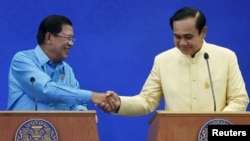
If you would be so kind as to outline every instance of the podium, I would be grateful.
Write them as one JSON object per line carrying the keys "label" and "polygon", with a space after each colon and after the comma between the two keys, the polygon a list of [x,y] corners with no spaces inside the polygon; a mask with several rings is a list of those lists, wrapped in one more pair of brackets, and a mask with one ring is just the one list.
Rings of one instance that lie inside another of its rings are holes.
{"label": "podium", "polygon": [[171,112],[158,110],[154,115],[150,121],[149,124],[149,130],[148,132],[147,141],[198,141],[199,137],[199,133],[203,126],[209,121],[215,119],[224,119],[231,122],[234,126],[234,124],[243,125],[250,125],[250,113],[248,112]]}
{"label": "podium", "polygon": [[26,121],[33,119],[42,119],[49,122],[53,126],[57,133],[58,137],[58,141],[99,141],[99,140],[96,122],[96,111],[90,111],[92,110],[88,111],[0,111],[0,140],[7,141],[14,141],[15,139],[16,133],[21,125]]}

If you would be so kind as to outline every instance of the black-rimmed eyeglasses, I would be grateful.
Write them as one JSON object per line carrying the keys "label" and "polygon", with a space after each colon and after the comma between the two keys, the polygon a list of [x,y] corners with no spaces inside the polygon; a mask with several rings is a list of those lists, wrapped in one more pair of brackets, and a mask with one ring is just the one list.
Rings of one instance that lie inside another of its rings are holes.
{"label": "black-rimmed eyeglasses", "polygon": [[76,42],[76,38],[72,36],[68,36],[59,34],[54,35],[57,36],[59,36],[64,38],[68,40],[68,41],[72,41],[74,44]]}

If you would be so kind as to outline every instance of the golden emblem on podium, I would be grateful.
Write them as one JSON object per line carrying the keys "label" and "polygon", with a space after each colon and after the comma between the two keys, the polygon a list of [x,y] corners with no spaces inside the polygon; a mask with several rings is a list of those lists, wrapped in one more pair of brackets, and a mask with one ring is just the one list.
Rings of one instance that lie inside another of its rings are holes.
{"label": "golden emblem on podium", "polygon": [[26,121],[18,128],[18,129],[15,136],[15,141],[58,141],[58,136],[56,131],[52,124],[47,121],[43,119],[31,119]]}

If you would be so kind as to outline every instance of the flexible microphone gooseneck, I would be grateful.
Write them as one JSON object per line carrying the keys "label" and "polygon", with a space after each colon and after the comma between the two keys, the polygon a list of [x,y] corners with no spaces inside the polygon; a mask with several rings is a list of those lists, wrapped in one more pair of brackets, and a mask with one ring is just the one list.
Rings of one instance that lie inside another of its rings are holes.
{"label": "flexible microphone gooseneck", "polygon": [[209,58],[209,57],[208,53],[204,53],[204,58],[206,61],[209,75],[210,82],[213,99],[214,105],[214,111],[216,111],[216,103],[214,91],[212,80],[211,73],[208,60]]}
{"label": "flexible microphone gooseneck", "polygon": [[37,95],[34,85],[35,79],[36,78],[32,77],[30,79],[31,84],[32,82],[32,87],[34,95],[35,101],[35,111],[37,111]]}

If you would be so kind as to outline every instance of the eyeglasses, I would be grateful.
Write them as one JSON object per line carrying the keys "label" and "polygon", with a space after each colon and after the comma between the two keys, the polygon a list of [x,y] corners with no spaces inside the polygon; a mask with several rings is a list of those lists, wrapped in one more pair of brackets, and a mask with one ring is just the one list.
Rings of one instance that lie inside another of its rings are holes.
{"label": "eyeglasses", "polygon": [[72,41],[74,44],[76,41],[76,39],[72,36],[68,36],[57,34],[55,36],[63,37],[64,38],[68,40],[68,41]]}

